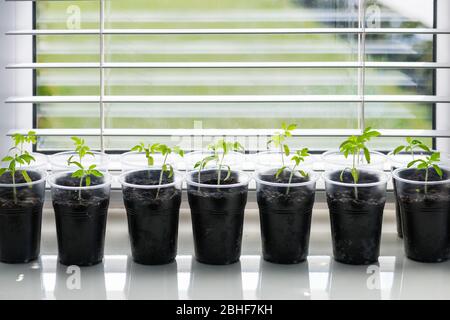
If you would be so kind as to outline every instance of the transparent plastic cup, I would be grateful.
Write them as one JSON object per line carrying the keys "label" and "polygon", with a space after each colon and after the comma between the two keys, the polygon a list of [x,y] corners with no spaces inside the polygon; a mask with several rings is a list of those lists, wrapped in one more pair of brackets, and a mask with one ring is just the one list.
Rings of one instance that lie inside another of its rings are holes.
{"label": "transparent plastic cup", "polygon": [[[191,211],[196,259],[203,263],[221,265],[234,263],[238,261],[241,253],[242,235],[245,205],[247,201],[248,185],[251,179],[250,175],[242,171],[232,171],[230,178],[234,183],[228,184],[209,184],[204,182],[211,180],[213,176],[217,177],[217,170],[213,168],[201,171],[200,180],[198,176],[198,171],[192,171],[188,173],[186,178],[187,184],[188,198]],[[223,171],[221,176],[223,181],[227,173]]]}
{"label": "transparent plastic cup", "polygon": [[45,199],[45,183],[47,174],[46,171],[31,169],[26,169],[28,175],[33,181],[27,183],[20,172],[16,172],[15,181],[13,185],[11,175],[7,172],[0,177],[0,261],[7,263],[25,263],[37,259],[39,255],[40,249],[41,232],[42,210]]}
{"label": "transparent plastic cup", "polygon": [[[152,167],[160,168],[164,162],[164,156],[159,153],[152,154],[154,161],[153,165],[149,166],[148,161],[145,155],[145,152],[138,152],[130,151],[132,152],[127,152],[121,155],[120,158],[122,173],[130,170],[141,169],[154,168]],[[176,154],[170,154],[167,158],[166,163],[172,165],[175,170],[179,170],[178,169],[183,161],[182,157]]]}
{"label": "transparent plastic cup", "polygon": [[176,171],[171,179],[166,176],[162,184],[158,184],[161,172],[161,168],[153,168],[149,169],[139,169],[125,172],[118,178],[122,186],[124,203],[127,213],[129,234],[130,238],[133,259],[136,263],[151,265],[157,265],[170,263],[175,259],[177,252],[177,240],[178,232],[179,212],[182,196],[182,190],[183,176],[180,172]]}
{"label": "transparent plastic cup", "polygon": [[359,170],[359,183],[354,183],[349,172],[344,173],[344,182],[340,181],[341,170],[326,171],[323,175],[325,182],[327,199],[330,215],[334,259],[340,262],[350,264],[368,264],[376,262],[379,256],[383,214],[386,198],[386,189],[389,175],[382,171],[364,168]]}
{"label": "transparent plastic cup", "polygon": [[61,264],[70,265],[88,266],[100,263],[103,259],[107,215],[109,203],[112,178],[109,173],[103,172],[103,177],[99,178],[95,177],[91,177],[92,181],[90,186],[78,186],[79,178],[71,178],[72,171],[66,171],[62,172],[56,172],[49,176],[48,181],[51,187],[52,200],[55,213],[57,237],[58,243],[58,257]]}
{"label": "transparent plastic cup", "polygon": [[[206,157],[213,155],[212,151],[201,150],[203,151],[196,151],[190,152],[185,154],[184,159],[184,165],[185,165],[184,169],[187,171],[195,170],[195,164],[200,161]],[[225,155],[225,157],[223,160],[223,165],[229,166],[232,170],[241,170],[245,161],[245,154],[237,152],[231,151]],[[211,161],[206,165],[205,169],[217,167],[217,161]],[[223,153],[219,153],[219,159],[223,159],[222,158]]]}
{"label": "transparent plastic cup", "polygon": [[[45,171],[48,170],[48,156],[44,154],[35,152],[30,152],[30,155],[34,157],[36,161],[33,161],[29,164],[24,164],[17,168],[17,170],[23,169],[32,170],[41,170]],[[0,162],[0,167],[8,167],[9,163],[5,162]]]}
{"label": "transparent plastic cup", "polygon": [[[398,154],[394,154],[393,151],[388,153],[387,157],[389,161],[391,172],[399,168],[405,168],[411,161],[419,159],[424,159],[431,154],[422,150],[414,150],[414,156],[407,152],[402,152]],[[401,219],[400,206],[397,199],[397,194],[396,179],[392,178],[393,185],[395,198],[396,222],[397,230],[397,234],[399,238],[403,238],[403,234],[402,225]],[[444,154],[441,154],[441,163],[449,165],[448,155]]]}
{"label": "transparent plastic cup", "polygon": [[[279,151],[270,150],[268,151],[260,152],[256,154],[256,161],[255,166],[256,170],[261,170],[273,168],[277,167],[280,168],[284,166],[292,167],[295,163],[291,159],[294,155],[297,150],[291,150],[289,157]],[[306,160],[300,163],[299,168],[303,168],[306,170],[313,170],[314,164],[318,161],[317,156],[313,155],[309,156],[304,158]]]}
{"label": "transparent plastic cup", "polygon": [[[325,171],[347,168],[353,166],[353,158],[351,154],[346,158],[344,154],[338,150],[331,150],[322,154],[321,157]],[[385,155],[379,152],[375,151],[370,151],[370,156],[371,160],[368,164],[362,151],[359,155],[359,163],[358,160],[355,164],[356,167],[361,168],[369,168],[379,170],[384,170],[386,165],[387,159]]]}
{"label": "transparent plastic cup", "polygon": [[[79,168],[75,165],[68,165],[67,161],[72,155],[74,161],[78,161],[78,154],[74,151],[67,151],[54,154],[49,156],[49,160],[51,167],[51,171],[69,171],[76,170]],[[83,164],[86,168],[94,164],[98,167],[95,168],[100,171],[108,171],[109,166],[110,158],[107,154],[100,152],[95,151],[91,151],[94,155],[86,155],[83,159]]]}
{"label": "transparent plastic cup", "polygon": [[[261,235],[263,254],[264,260],[276,263],[289,264],[298,263],[303,261],[307,258],[309,246],[309,241],[313,204],[314,206],[316,183],[320,176],[311,170],[305,171],[307,178],[297,174],[292,178],[291,183],[275,182],[281,179],[274,178],[278,170],[278,166],[273,168],[258,170],[255,174],[257,197],[261,226]],[[285,170],[286,175],[280,176],[282,181],[288,181],[291,176],[290,170]]]}
{"label": "transparent plastic cup", "polygon": [[404,241],[405,252],[407,257],[414,260],[424,262],[439,262],[448,260],[450,256],[450,170],[449,167],[440,166],[444,176],[441,178],[432,167],[429,171],[429,176],[427,181],[425,181],[425,170],[421,170],[414,168],[399,168],[393,171],[393,176],[396,186],[396,193],[400,211]]}

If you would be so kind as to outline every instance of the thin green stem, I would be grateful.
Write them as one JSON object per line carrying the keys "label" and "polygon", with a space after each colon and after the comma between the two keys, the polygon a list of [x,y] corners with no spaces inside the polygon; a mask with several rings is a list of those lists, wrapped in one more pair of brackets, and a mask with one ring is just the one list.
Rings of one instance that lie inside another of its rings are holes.
{"label": "thin green stem", "polygon": [[[159,179],[159,183],[157,184],[161,185],[162,183],[163,175],[164,171],[163,168],[165,167],[168,155],[167,153],[164,158],[163,164],[162,165]],[[157,190],[156,196],[155,198],[157,199],[159,195],[160,190],[159,186]]]}
{"label": "thin green stem", "polygon": [[284,158],[284,154],[283,145],[284,144],[280,143],[280,150],[282,162],[282,166],[286,165],[283,163],[285,163]]}
{"label": "thin green stem", "polygon": [[426,168],[425,179],[425,194],[427,194],[427,188],[428,184],[427,186],[429,171],[429,167]]}
{"label": "thin green stem", "polygon": [[288,182],[288,186],[286,192],[286,194],[287,196],[290,190],[290,185],[292,181],[294,173],[295,173],[295,170],[297,166],[294,166],[292,170],[291,171],[290,176]]}
{"label": "thin green stem", "polygon": [[81,200],[81,193],[82,189],[83,177],[81,177],[80,180],[79,188],[80,187],[78,194],[78,200],[82,201]]}
{"label": "thin green stem", "polygon": [[13,196],[14,204],[17,204],[17,191],[15,183],[15,171],[11,171],[12,180],[13,184]]}
{"label": "thin green stem", "polygon": [[218,185],[222,184],[221,183],[221,168],[222,168],[225,155],[225,152],[224,152],[221,160],[219,164],[218,171]]}

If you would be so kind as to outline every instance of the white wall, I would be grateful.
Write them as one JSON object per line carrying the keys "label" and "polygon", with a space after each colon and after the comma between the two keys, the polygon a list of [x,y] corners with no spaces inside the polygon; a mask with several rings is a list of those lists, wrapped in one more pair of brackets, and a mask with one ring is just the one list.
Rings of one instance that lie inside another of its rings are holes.
{"label": "white wall", "polygon": [[4,154],[10,146],[10,140],[6,135],[10,129],[32,128],[32,104],[25,104],[15,105],[3,103],[8,96],[32,96],[32,70],[5,70],[7,64],[23,62],[32,62],[32,36],[8,36],[4,34],[8,31],[21,29],[32,30],[32,5],[31,1],[15,2],[0,1],[0,155]]}
{"label": "white wall", "polygon": [[7,64],[12,62],[11,60],[15,55],[15,45],[14,38],[10,36],[6,36],[5,32],[9,30],[13,30],[15,26],[15,6],[13,2],[0,1],[0,154],[3,155],[9,146],[9,141],[6,135],[7,131],[13,128],[15,125],[14,106],[5,104],[4,100],[14,92],[14,71],[6,70],[4,69]]}

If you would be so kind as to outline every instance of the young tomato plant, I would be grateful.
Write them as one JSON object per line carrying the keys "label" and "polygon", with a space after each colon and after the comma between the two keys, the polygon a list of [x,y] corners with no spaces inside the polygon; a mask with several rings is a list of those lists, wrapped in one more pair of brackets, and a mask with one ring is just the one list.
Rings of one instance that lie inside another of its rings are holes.
{"label": "young tomato plant", "polygon": [[[158,184],[161,186],[164,172],[168,172],[168,177],[170,178],[174,175],[174,170],[172,165],[167,163],[168,157],[170,154],[174,153],[184,157],[184,151],[180,147],[176,146],[171,148],[164,144],[157,143],[150,145],[144,146],[146,145],[142,142],[134,147],[130,151],[144,152],[147,159],[148,166],[153,166],[154,162],[153,153],[160,153],[164,157],[162,165]],[[160,188],[157,189],[156,198],[160,197],[159,196]]]}
{"label": "young tomato plant", "polygon": [[9,164],[4,168],[0,168],[0,176],[7,173],[10,173],[12,179],[13,189],[13,199],[15,204],[17,204],[17,191],[15,178],[18,169],[27,183],[33,182],[32,181],[28,174],[26,170],[21,170],[21,166],[26,164],[28,165],[36,159],[27,151],[23,149],[26,143],[35,144],[37,141],[37,139],[34,131],[30,131],[25,135],[19,134],[15,134],[11,137],[14,142],[14,146],[8,150],[8,154],[1,161]]}
{"label": "young tomato plant", "polygon": [[[83,185],[83,180],[85,180],[85,185],[90,187],[91,183],[91,176],[99,177],[103,177],[102,173],[95,168],[98,167],[94,164],[90,165],[87,169],[83,164],[83,158],[87,155],[94,156],[89,147],[85,144],[85,140],[78,137],[70,137],[74,143],[75,147],[75,151],[78,157],[78,161],[74,160],[75,155],[70,156],[67,161],[68,166],[75,165],[79,169],[72,173],[71,177],[80,179],[79,185],[80,189]],[[81,200],[81,188],[78,193],[78,200]]]}
{"label": "young tomato plant", "polygon": [[[310,156],[308,148],[304,148],[301,150],[297,150],[294,155],[291,159],[294,163],[293,167],[292,167],[288,182],[288,186],[286,191],[286,195],[288,195],[290,190],[290,185],[292,181],[293,177],[295,173],[296,172],[300,173],[304,178],[308,177],[308,175],[305,171],[301,170],[297,170],[297,167],[302,163],[300,162],[304,162],[306,157]],[[283,171],[287,169],[287,166],[282,166],[281,168],[277,170],[275,177],[278,178],[283,172]]]}
{"label": "young tomato plant", "polygon": [[420,170],[425,170],[425,193],[427,193],[427,185],[429,174],[429,172],[430,168],[434,168],[434,169],[441,179],[442,179],[443,175],[442,169],[437,165],[440,161],[440,152],[434,152],[430,154],[432,155],[426,157],[426,159],[418,159],[414,160],[409,163],[408,162],[407,168],[411,168],[412,166],[416,165],[416,168]]}
{"label": "young tomato plant", "polygon": [[285,143],[286,139],[292,136],[292,131],[296,129],[298,125],[294,124],[291,124],[287,125],[287,124],[283,122],[282,125],[282,131],[280,132],[275,133],[267,143],[268,148],[272,143],[276,148],[279,148],[281,156],[282,163],[283,167],[285,165],[284,161],[285,161],[284,157],[287,156],[286,157],[290,155],[290,151],[289,146]]}
{"label": "young tomato plant", "polygon": [[[342,152],[347,159],[350,154],[352,157],[352,168],[344,168],[341,172],[340,176],[340,180],[343,181],[344,179],[344,174],[348,169],[352,176],[354,183],[357,184],[359,180],[359,175],[358,166],[363,159],[360,154],[363,153],[366,161],[370,164],[371,161],[370,152],[366,144],[369,141],[373,138],[381,135],[378,131],[373,130],[369,127],[364,130],[362,134],[358,136],[351,136],[340,145],[340,152]],[[354,187],[355,197],[358,200],[358,190],[356,186]]]}
{"label": "young tomato plant", "polygon": [[208,150],[212,151],[212,155],[210,155],[197,162],[194,166],[194,169],[198,169],[198,180],[200,183],[201,172],[206,166],[206,165],[212,161],[215,161],[218,167],[217,174],[217,184],[220,185],[221,183],[221,172],[224,166],[227,168],[227,176],[222,180],[227,181],[231,175],[231,170],[230,166],[223,164],[226,155],[231,151],[244,151],[243,146],[238,142],[228,142],[224,139],[220,139],[215,143],[213,143],[208,146]]}
{"label": "young tomato plant", "polygon": [[412,160],[414,160],[414,153],[415,149],[421,149],[425,151],[426,152],[430,153],[432,152],[430,148],[420,140],[411,138],[412,137],[407,137],[406,140],[407,144],[405,145],[401,145],[394,149],[393,154],[396,155],[403,151],[404,151],[411,154]]}

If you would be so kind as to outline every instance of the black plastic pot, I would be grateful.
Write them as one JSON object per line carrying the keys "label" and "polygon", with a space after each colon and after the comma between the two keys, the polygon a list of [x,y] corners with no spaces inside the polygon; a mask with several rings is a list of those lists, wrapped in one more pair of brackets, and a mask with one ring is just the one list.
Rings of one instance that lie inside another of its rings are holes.
{"label": "black plastic pot", "polygon": [[25,263],[37,259],[39,255],[40,251],[42,211],[45,195],[45,181],[46,175],[44,172],[35,170],[26,170],[33,182],[27,183],[20,172],[16,172],[14,186],[12,183],[12,176],[8,173],[3,174],[0,178],[0,261],[6,263]]}
{"label": "black plastic pot", "polygon": [[310,232],[312,212],[315,198],[315,187],[317,175],[310,171],[307,178],[295,175],[288,186],[290,171],[286,170],[277,178],[275,177],[277,169],[271,169],[256,174],[257,190],[257,200],[259,208],[263,256],[264,260],[276,263],[285,264],[292,264],[302,262],[307,258],[309,245]]}
{"label": "black plastic pot", "polygon": [[383,212],[386,199],[386,192],[387,176],[383,172],[374,170],[362,169],[359,172],[359,179],[358,184],[353,184],[353,179],[350,173],[346,171],[343,176],[343,183],[340,179],[341,171],[337,170],[324,173],[326,187],[327,201],[330,213],[331,227],[334,258],[336,261],[348,264],[370,264],[378,261],[380,246]]}
{"label": "black plastic pot", "polygon": [[172,262],[175,258],[177,253],[177,239],[178,233],[179,211],[181,200],[181,188],[182,178],[180,173],[176,172],[173,177],[169,178],[167,173],[163,173],[163,179],[160,185],[159,181],[161,170],[151,169],[144,170],[136,170],[124,173],[120,178],[123,189],[123,197],[128,219],[128,226],[131,244],[132,254],[134,261],[138,263],[150,265],[165,264]]}
{"label": "black plastic pot", "polygon": [[189,172],[187,179],[188,191],[188,199],[191,211],[196,259],[200,262],[210,264],[222,265],[234,263],[238,261],[241,253],[242,233],[243,228],[244,212],[247,200],[249,176],[242,172],[236,171],[232,171],[230,177],[225,182],[224,180],[227,174],[226,170],[221,172],[221,184],[217,186],[217,170],[203,170],[200,176],[200,184],[198,177],[198,171]]}
{"label": "black plastic pot", "polygon": [[64,172],[54,174],[48,179],[51,186],[53,206],[55,213],[58,248],[58,259],[61,264],[68,265],[88,266],[100,263],[103,259],[107,214],[109,203],[111,178],[108,173],[104,173],[104,177],[91,177],[92,182],[90,186],[79,187],[79,178],[71,178],[71,172]]}
{"label": "black plastic pot", "polygon": [[393,174],[397,187],[397,196],[400,207],[404,240],[404,246],[407,257],[414,260],[424,262],[440,262],[448,260],[450,256],[450,170],[447,168],[442,168],[443,172],[442,180],[433,168],[429,170],[429,176],[427,184],[425,181],[425,170],[411,169],[404,168],[395,170]]}

